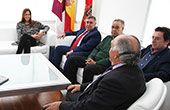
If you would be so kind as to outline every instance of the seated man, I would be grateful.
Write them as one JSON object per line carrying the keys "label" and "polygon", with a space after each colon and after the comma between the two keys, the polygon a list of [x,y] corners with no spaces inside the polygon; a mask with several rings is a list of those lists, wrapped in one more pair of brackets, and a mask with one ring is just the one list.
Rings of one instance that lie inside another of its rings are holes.
{"label": "seated man", "polygon": [[81,85],[77,84],[68,86],[67,90],[69,90],[66,97],[68,101],[62,102],[60,101],[48,104],[43,106],[47,110],[97,110],[125,110],[133,103],[144,93],[146,89],[144,76],[142,71],[138,66],[138,62],[140,55],[140,44],[137,38],[127,35],[120,35],[114,39],[111,43],[111,48],[109,53],[110,55],[110,60],[113,67],[112,70],[108,71],[104,73],[94,81],[91,84],[85,83]]}
{"label": "seated man", "polygon": [[49,58],[52,63],[59,69],[60,63],[61,63],[62,55],[66,55],[67,56],[67,60],[65,64],[66,66],[67,64],[68,59],[69,61],[70,56],[75,55],[77,55],[87,57],[93,49],[94,48],[99,44],[101,39],[101,35],[99,31],[97,30],[96,25],[96,18],[93,16],[91,16],[87,18],[86,22],[86,26],[77,31],[71,32],[67,32],[58,36],[58,38],[64,38],[66,36],[72,35],[76,35],[76,37],[73,41],[71,45],[72,46],[57,46],[54,53],[53,58]]}
{"label": "seated man", "polygon": [[104,38],[99,44],[91,53],[88,57],[88,58],[80,56],[74,56],[70,57],[70,59],[67,65],[67,66],[64,67],[63,74],[74,84],[76,84],[77,83],[76,76],[78,68],[79,67],[84,68],[83,75],[83,79],[82,83],[88,82],[93,80],[93,76],[95,75],[102,74],[111,64],[109,60],[109,52],[111,40],[112,40],[117,36],[123,33],[124,25],[124,21],[120,19],[115,19],[112,24],[112,29],[111,31],[112,35],[110,35]]}
{"label": "seated man", "polygon": [[144,74],[146,81],[152,80],[151,79],[156,77],[161,79],[165,82],[170,80],[170,48],[169,50],[168,46],[170,42],[170,29],[169,29],[165,27],[157,27],[152,37],[152,45],[150,45],[146,48],[141,51],[142,52],[141,57],[141,61],[140,59],[139,65],[144,72]]}

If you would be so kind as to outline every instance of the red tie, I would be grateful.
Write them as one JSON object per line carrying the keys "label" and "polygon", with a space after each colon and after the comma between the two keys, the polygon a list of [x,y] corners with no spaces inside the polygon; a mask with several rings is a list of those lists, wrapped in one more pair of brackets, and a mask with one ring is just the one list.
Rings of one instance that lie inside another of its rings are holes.
{"label": "red tie", "polygon": [[70,51],[74,49],[77,45],[82,37],[86,34],[87,31],[86,31],[80,35],[75,41],[70,50]]}

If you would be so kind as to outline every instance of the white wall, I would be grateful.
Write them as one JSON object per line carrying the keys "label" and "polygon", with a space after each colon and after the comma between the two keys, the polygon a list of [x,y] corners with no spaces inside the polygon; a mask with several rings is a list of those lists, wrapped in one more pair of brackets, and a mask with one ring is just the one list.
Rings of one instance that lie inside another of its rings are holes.
{"label": "white wall", "polygon": [[43,21],[42,23],[46,24],[50,26],[52,30],[56,30],[55,23],[57,22],[54,22],[58,19],[56,15],[51,12],[52,8],[53,0],[21,0],[1,0],[0,3],[0,27],[16,27],[16,23],[20,21],[21,20],[22,12],[24,8],[30,8],[30,9],[32,13],[32,19],[34,20]]}
{"label": "white wall", "polygon": [[[99,28],[100,31],[106,33],[106,34],[110,34],[111,28],[111,24],[114,19],[119,18],[123,19],[125,22],[125,30],[124,32],[128,34],[133,34],[139,37],[143,36],[143,29],[145,25],[145,21],[147,13],[148,5],[150,0],[93,0],[93,13],[97,18],[97,24]],[[1,12],[0,23],[1,27],[6,26],[10,26],[12,22],[13,23],[15,23],[11,25],[16,25],[16,22],[20,21],[21,17],[22,11],[25,8],[30,8],[32,12],[32,17],[34,20],[47,21],[55,21],[56,19],[57,24],[54,24],[58,27],[53,27],[52,29],[56,30],[57,34],[63,32],[63,23],[60,22],[57,17],[51,12],[53,0],[28,0],[30,1],[24,0],[13,0],[9,2],[8,0],[2,0],[4,1],[0,1],[0,14]],[[81,15],[79,11],[84,12],[84,6],[80,6],[81,9],[77,11],[77,15]],[[79,29],[80,22],[77,22],[76,27],[75,25],[76,30]],[[77,0],[79,5],[80,4],[85,2],[85,0],[84,0]],[[77,16],[76,20],[82,18],[78,17]]]}
{"label": "white wall", "polygon": [[146,23],[147,23],[144,36],[142,40],[143,40],[143,45],[146,46],[150,44],[151,44],[152,38],[153,32],[154,34],[154,29],[159,26],[164,26],[170,28],[170,13],[169,15],[170,5],[169,7],[170,3],[170,0],[152,0],[149,12],[148,19]]}
{"label": "white wall", "polygon": [[24,8],[30,8],[32,12],[32,18],[38,20],[53,20],[57,18],[51,11],[52,10],[52,6],[53,0],[28,0],[30,1],[26,0],[1,0],[0,3],[0,15],[1,13],[0,21],[17,21],[21,20],[21,18],[22,12]]}
{"label": "white wall", "polygon": [[140,38],[143,36],[144,32],[145,23],[147,15],[147,12],[150,0],[94,0],[93,7],[93,15],[97,17],[97,22],[99,30],[106,33],[106,34],[110,34],[111,30],[111,25],[113,20],[119,18],[124,20],[125,22],[125,28],[124,33],[128,34],[132,34]]}

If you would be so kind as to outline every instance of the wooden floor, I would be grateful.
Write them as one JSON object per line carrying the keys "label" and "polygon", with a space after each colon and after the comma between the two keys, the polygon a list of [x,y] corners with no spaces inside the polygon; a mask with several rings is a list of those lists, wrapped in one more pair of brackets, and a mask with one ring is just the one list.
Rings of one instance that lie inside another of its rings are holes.
{"label": "wooden floor", "polygon": [[35,94],[23,95],[16,96],[2,97],[0,99],[0,110],[42,110],[42,105],[47,104],[45,103],[57,101],[61,99],[61,95],[60,91],[54,91],[52,92],[47,92]]}

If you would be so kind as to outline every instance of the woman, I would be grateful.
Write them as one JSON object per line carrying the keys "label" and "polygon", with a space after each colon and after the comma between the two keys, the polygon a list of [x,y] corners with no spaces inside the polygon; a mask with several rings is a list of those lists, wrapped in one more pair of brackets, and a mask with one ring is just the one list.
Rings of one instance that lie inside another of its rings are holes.
{"label": "woman", "polygon": [[18,24],[17,22],[17,26],[16,29],[17,27],[18,38],[17,42],[18,44],[18,48],[16,54],[20,54],[24,49],[24,53],[30,53],[30,47],[33,46],[42,45],[42,43],[40,41],[41,37],[45,34],[46,34],[49,29],[49,26],[45,25],[42,25],[40,22],[32,20],[31,16],[31,12],[30,9],[27,8],[23,10],[22,17],[21,21]]}

